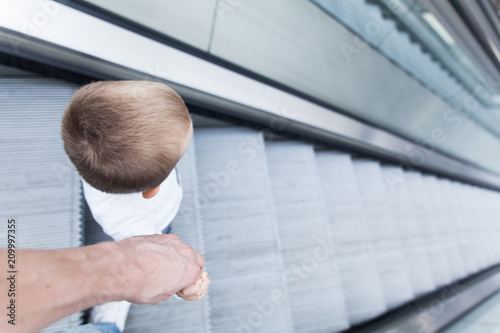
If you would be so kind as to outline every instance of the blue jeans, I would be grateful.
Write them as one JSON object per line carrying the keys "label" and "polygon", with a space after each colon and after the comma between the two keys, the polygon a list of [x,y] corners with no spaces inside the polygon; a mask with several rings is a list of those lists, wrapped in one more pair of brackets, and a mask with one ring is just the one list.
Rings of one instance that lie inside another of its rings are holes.
{"label": "blue jeans", "polygon": [[101,323],[97,324],[88,324],[71,328],[63,332],[64,333],[122,333],[116,325],[111,323]]}
{"label": "blue jeans", "polygon": [[171,229],[172,223],[170,223],[162,232],[162,234],[169,234],[171,233]]}

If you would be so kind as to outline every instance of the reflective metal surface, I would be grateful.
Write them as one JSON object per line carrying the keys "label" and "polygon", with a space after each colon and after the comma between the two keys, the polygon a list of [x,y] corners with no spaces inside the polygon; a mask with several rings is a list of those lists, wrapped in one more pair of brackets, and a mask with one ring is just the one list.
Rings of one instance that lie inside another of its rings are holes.
{"label": "reflective metal surface", "polygon": [[[500,188],[500,179],[497,174],[439,153],[436,141],[447,136],[466,154],[483,154],[488,151],[492,157],[500,155],[495,153],[483,140],[464,145],[454,141],[458,137],[470,141],[473,137],[462,135],[453,131],[442,133],[439,126],[427,125],[430,140],[422,140],[418,144],[344,115],[333,110],[232,71],[208,61],[193,56],[126,30],[71,8],[53,2],[56,13],[45,27],[30,31],[26,25],[19,24],[26,15],[25,6],[43,11],[35,1],[9,2],[9,15],[0,15],[1,33],[1,52],[33,59],[78,72],[103,77],[122,79],[150,79],[163,80],[178,89],[182,95],[194,104],[201,104],[219,112],[257,122],[272,130],[297,133],[329,143],[367,152],[379,157],[389,159],[414,168],[422,168],[486,186]],[[375,107],[379,101],[374,100],[371,104]],[[481,152],[480,147],[487,150]]]}

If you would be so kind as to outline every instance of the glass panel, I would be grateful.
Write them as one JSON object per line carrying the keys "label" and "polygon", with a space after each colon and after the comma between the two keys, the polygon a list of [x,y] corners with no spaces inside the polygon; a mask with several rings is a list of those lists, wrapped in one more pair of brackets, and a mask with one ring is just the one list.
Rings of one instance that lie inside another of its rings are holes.
{"label": "glass panel", "polygon": [[[322,59],[326,57],[320,32],[321,25],[317,23],[321,12],[307,1],[297,1],[277,0],[271,1],[259,0],[243,1],[230,12],[226,12],[223,17],[218,16],[215,23],[214,34],[210,53],[230,61],[250,70],[313,96],[330,96],[330,89],[327,84],[329,75],[326,71],[325,64]],[[332,33],[337,34],[334,29]]]}
{"label": "glass panel", "polygon": [[[412,42],[407,34],[399,32],[394,22],[383,19],[379,6],[367,5],[364,0],[339,1],[325,1],[344,22],[349,20],[350,28],[359,23],[363,33],[372,39],[373,46],[386,47],[383,54],[369,46],[326,12],[308,1],[296,1],[276,0],[271,3],[263,0],[243,2],[222,18],[216,21],[211,53],[307,94],[356,116],[437,149],[500,171],[498,163],[485,157],[493,152],[500,153],[500,145],[497,137],[458,111],[453,111],[448,104],[433,91],[422,86],[422,79],[435,84],[436,89],[443,89],[438,85],[449,84],[447,95],[467,97],[467,92],[426,54],[422,53],[420,47]],[[402,59],[410,59],[408,63],[401,64],[425,73],[417,81],[388,58],[388,53],[397,55]],[[365,29],[367,22],[372,22],[375,30]],[[476,148],[464,149],[472,145]],[[449,80],[443,83],[443,77]]]}
{"label": "glass panel", "polygon": [[144,0],[140,1],[130,0],[122,0],[118,1],[108,0],[85,0],[85,1],[124,17],[137,23],[205,51],[208,49],[209,41],[212,27],[213,17],[215,10],[216,0],[184,0],[180,1],[174,0]]}

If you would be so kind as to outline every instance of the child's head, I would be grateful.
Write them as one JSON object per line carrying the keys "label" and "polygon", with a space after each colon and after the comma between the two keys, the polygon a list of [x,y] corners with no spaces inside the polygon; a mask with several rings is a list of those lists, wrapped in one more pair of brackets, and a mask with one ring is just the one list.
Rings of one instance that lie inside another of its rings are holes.
{"label": "child's head", "polygon": [[113,82],[96,82],[83,87],[75,93],[65,111],[62,122],[62,136],[67,154],[84,180],[96,189],[109,193],[130,193],[148,191],[158,186],[163,182],[186,151],[192,136],[192,126],[188,111],[181,97],[165,84],[142,81],[115,81]]}

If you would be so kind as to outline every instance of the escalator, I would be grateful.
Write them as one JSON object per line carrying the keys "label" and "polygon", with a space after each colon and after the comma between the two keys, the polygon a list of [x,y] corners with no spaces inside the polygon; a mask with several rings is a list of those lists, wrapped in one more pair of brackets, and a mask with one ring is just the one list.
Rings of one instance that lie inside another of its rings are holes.
{"label": "escalator", "polygon": [[[212,282],[208,295],[202,302],[185,302],[174,298],[154,306],[132,305],[124,332],[439,332],[455,332],[489,326],[500,286],[500,170],[498,160],[500,149],[500,58],[496,57],[500,35],[491,28],[500,25],[487,0],[477,2],[433,0],[259,1],[191,1],[138,4],[134,1],[82,0],[61,1],[7,0],[0,16],[0,209],[4,217],[18,219],[20,248],[62,248],[82,246],[110,240],[93,218],[83,197],[79,177],[63,150],[59,122],[70,97],[83,84],[96,80],[151,80],[171,85],[186,101],[194,123],[194,141],[178,165],[184,192],[181,208],[173,223],[173,233],[207,257],[206,267]],[[58,332],[86,321],[86,311],[60,320],[41,332]],[[481,316],[479,310],[466,313],[483,301],[492,314]],[[473,317],[485,320],[474,326]],[[0,247],[8,245],[1,236]]]}
{"label": "escalator", "polygon": [[[200,302],[186,302],[173,299],[155,306],[132,305],[125,332],[339,332],[367,322],[429,293],[495,267],[500,261],[498,217],[500,213],[499,194],[494,191],[426,174],[325,147],[278,136],[267,138],[262,131],[213,120],[193,114],[195,133],[191,147],[178,165],[185,195],[180,211],[173,223],[173,232],[206,256],[212,284],[207,298]],[[35,76],[4,76],[0,81],[2,153],[8,166],[17,170],[1,169],[1,211],[19,220],[20,246],[32,248],[63,248],[95,243],[106,239],[85,210],[78,177],[64,153],[59,135],[60,116],[77,85]],[[82,320],[82,316],[74,315],[53,325],[43,332],[57,332]]]}

